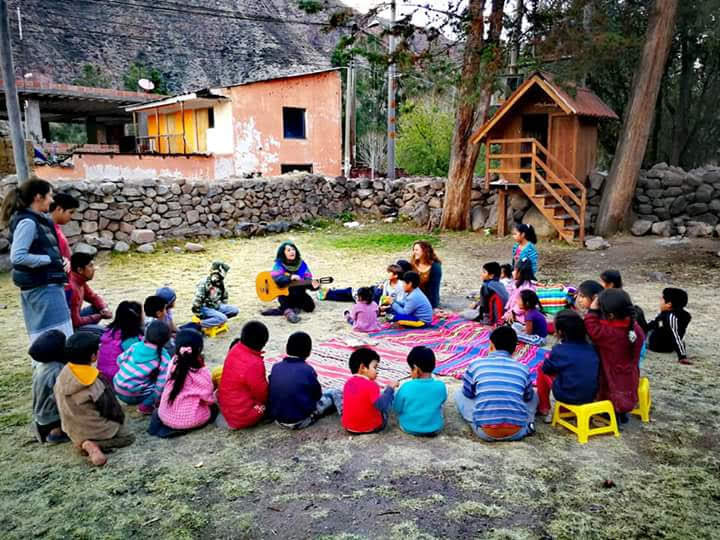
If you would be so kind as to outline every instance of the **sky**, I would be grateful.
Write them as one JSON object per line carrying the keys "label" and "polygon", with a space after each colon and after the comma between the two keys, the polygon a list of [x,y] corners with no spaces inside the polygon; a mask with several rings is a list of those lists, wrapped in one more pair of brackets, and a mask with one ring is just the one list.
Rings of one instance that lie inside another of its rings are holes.
{"label": "sky", "polygon": [[[418,5],[428,5],[432,8],[442,10],[448,7],[448,0],[397,0],[396,4],[398,17],[414,12],[412,21],[415,25],[424,26],[431,24],[440,16],[422,9],[418,9]],[[364,12],[374,7],[384,3],[389,3],[388,0],[340,0],[345,4],[359,11]],[[389,18],[389,8],[380,14],[380,16]]]}

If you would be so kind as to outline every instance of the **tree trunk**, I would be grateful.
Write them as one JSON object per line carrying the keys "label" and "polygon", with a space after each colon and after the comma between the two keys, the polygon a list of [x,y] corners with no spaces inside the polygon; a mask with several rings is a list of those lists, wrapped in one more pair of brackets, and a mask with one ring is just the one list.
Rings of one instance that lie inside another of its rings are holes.
{"label": "tree trunk", "polygon": [[626,221],[630,210],[639,172],[647,145],[660,85],[672,39],[678,0],[656,0],[650,16],[645,43],[639,65],[634,78],[633,89],[625,114],[621,134],[603,195],[596,226],[596,234],[609,235],[627,225]]}
{"label": "tree trunk", "polygon": [[468,228],[473,175],[481,145],[470,144],[469,139],[486,117],[489,104],[488,96],[492,92],[494,73],[483,72],[483,55],[487,45],[493,41],[497,45],[501,33],[503,16],[504,0],[493,0],[488,43],[484,39],[484,16],[485,0],[470,0],[468,8],[470,21],[464,53],[461,79],[452,140],[448,179],[441,223],[441,227],[446,229],[463,230]]}
{"label": "tree trunk", "polygon": [[690,101],[693,54],[690,49],[688,31],[686,27],[683,27],[680,38],[681,42],[681,70],[680,74],[678,103],[675,112],[673,123],[673,135],[670,159],[670,164],[675,166],[682,165],[682,154],[686,144],[688,136],[690,119]]}

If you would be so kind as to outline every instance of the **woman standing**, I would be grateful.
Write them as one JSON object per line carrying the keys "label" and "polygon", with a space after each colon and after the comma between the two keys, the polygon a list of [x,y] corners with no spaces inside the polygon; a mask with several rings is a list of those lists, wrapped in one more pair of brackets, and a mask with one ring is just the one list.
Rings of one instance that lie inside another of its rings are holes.
{"label": "woman standing", "polygon": [[413,244],[411,263],[413,268],[420,276],[420,283],[419,287],[427,297],[434,309],[438,307],[440,302],[439,290],[442,276],[442,267],[440,259],[437,257],[431,244],[425,241],[418,241]]}
{"label": "woman standing", "polygon": [[13,266],[12,275],[13,282],[21,289],[21,303],[26,327],[31,343],[40,335],[46,331],[56,329],[68,336],[73,335],[73,330],[70,313],[64,292],[64,285],[67,281],[67,270],[60,253],[54,225],[47,213],[53,200],[51,186],[48,182],[37,179],[31,179],[7,194],[0,208],[0,221],[4,226],[9,224],[11,248],[10,260]]}

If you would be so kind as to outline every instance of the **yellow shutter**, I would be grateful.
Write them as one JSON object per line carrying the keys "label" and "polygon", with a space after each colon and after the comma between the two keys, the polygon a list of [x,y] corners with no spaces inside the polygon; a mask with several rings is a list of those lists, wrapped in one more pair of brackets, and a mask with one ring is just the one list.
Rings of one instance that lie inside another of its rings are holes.
{"label": "yellow shutter", "polygon": [[209,127],[209,118],[208,109],[197,109],[196,112],[197,140],[197,152],[203,153],[207,153],[207,130]]}
{"label": "yellow shutter", "polygon": [[195,110],[186,110],[184,113],[184,125],[186,146],[185,153],[197,153],[197,142],[195,126]]}

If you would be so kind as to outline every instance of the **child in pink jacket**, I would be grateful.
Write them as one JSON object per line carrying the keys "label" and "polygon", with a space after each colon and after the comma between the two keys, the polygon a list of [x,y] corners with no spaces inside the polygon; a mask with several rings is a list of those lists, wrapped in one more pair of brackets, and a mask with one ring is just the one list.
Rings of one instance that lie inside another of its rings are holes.
{"label": "child in pink jacket", "polygon": [[210,371],[204,364],[202,353],[203,347],[203,335],[193,329],[183,329],[176,336],[176,356],[172,359],[168,372],[168,378],[162,393],[159,407],[153,414],[148,432],[159,437],[169,437],[183,434],[190,430],[200,428],[214,421],[218,411],[214,396],[214,390]]}

